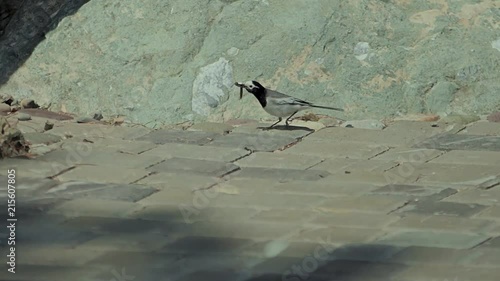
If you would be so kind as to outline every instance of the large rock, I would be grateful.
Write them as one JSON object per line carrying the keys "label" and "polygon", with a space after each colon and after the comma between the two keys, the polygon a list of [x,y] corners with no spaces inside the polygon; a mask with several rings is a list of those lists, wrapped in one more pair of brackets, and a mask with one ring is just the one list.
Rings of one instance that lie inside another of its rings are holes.
{"label": "large rock", "polygon": [[[40,106],[87,115],[99,108],[104,116],[124,115],[135,122],[145,123],[149,126],[193,120],[221,121],[236,118],[268,117],[254,98],[246,94],[241,101],[232,82],[255,79],[267,86],[319,104],[345,107],[344,118],[377,118],[405,113],[426,113],[487,114],[500,105],[500,50],[498,1],[441,0],[405,1],[359,0],[355,1],[249,0],[234,1],[178,0],[144,0],[140,1],[92,0],[80,8],[76,14],[65,18],[35,50],[31,56],[0,89],[0,93],[11,93],[17,98],[34,98]],[[318,109],[317,113],[330,113]]]}

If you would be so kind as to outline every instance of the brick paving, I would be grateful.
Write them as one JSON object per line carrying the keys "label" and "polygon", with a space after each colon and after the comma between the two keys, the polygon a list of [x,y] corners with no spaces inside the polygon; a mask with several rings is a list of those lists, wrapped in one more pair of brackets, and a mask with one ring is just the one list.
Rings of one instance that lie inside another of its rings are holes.
{"label": "brick paving", "polygon": [[[78,124],[71,121],[53,120],[55,128],[43,133],[44,118],[37,117],[19,124],[39,155],[33,159],[0,159],[0,207],[7,203],[7,170],[15,167],[17,176],[16,274],[9,273],[5,265],[0,273],[0,280],[53,281],[57,280],[128,281],[236,280],[247,281],[287,280],[384,281],[463,281],[467,280],[498,281],[500,268],[500,124],[480,121],[464,126],[437,126],[427,122],[396,121],[383,130],[326,127],[310,122],[310,126],[263,131],[258,128],[267,124],[247,123],[237,125],[205,123],[197,124],[186,130],[172,129],[151,130],[140,126],[114,126],[102,124]],[[0,233],[2,259],[6,262],[8,230],[2,226]],[[0,217],[3,222],[7,221],[6,206]]]}

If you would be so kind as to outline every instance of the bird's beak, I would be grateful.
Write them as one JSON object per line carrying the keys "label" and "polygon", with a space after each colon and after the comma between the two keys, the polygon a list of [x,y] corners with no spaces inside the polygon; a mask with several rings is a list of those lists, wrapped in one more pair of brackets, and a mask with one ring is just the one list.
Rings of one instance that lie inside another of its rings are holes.
{"label": "bird's beak", "polygon": [[234,86],[235,85],[239,87],[240,87],[240,99],[242,99],[243,93],[243,88],[247,89],[246,88],[246,85],[243,83],[235,82]]}

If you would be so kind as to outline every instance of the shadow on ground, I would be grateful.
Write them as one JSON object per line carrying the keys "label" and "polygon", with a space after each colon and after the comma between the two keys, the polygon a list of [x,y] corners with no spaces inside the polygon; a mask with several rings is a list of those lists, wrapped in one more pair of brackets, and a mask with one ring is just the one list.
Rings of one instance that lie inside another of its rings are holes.
{"label": "shadow on ground", "polygon": [[27,60],[35,48],[41,41],[45,39],[45,34],[54,29],[63,18],[73,14],[83,5],[90,0],[27,0],[23,1],[13,0],[2,0],[0,4],[0,86],[8,81],[9,77]]}
{"label": "shadow on ground", "polygon": [[[251,237],[237,237],[237,224],[205,221],[203,215],[195,223],[186,224],[176,205],[170,210],[150,214],[155,219],[146,219],[115,217],[82,216],[77,214],[55,214],[50,212],[70,200],[63,195],[51,197],[32,195],[18,197],[16,209],[17,213],[16,240],[17,272],[7,280],[76,280],[73,276],[79,276],[81,280],[151,281],[164,280],[180,281],[203,280],[262,281],[287,280],[292,281],[307,280],[311,281],[330,280],[388,280],[406,266],[387,262],[400,248],[387,245],[371,245],[367,244],[349,245],[338,248],[332,247],[330,251],[323,245],[310,243],[309,255],[297,255],[287,256],[286,250],[272,257],[266,256]],[[5,240],[9,235],[3,226],[0,232],[3,257],[8,251]],[[1,222],[7,221],[6,212],[2,211],[0,217]],[[6,210],[3,190],[1,207]],[[80,193],[80,198],[89,197]]]}

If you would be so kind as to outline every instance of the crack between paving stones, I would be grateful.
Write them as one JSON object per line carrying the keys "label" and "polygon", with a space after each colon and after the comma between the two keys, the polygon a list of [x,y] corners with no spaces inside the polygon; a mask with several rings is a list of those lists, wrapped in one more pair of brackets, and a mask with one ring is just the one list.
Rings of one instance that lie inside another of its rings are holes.
{"label": "crack between paving stones", "polygon": [[489,237],[489,238],[472,247],[468,249],[474,249],[488,242],[493,239],[493,237]]}
{"label": "crack between paving stones", "polygon": [[370,160],[385,153],[395,147],[387,147],[387,149],[380,152],[368,158],[367,160]]}
{"label": "crack between paving stones", "polygon": [[308,170],[326,161],[328,159],[322,159],[321,161],[315,164],[311,165],[311,166],[306,168],[305,170]]}
{"label": "crack between paving stones", "polygon": [[233,170],[227,172],[219,176],[217,177],[221,179],[222,179],[227,176],[231,174],[241,170],[241,169],[238,165],[237,168]]}
{"label": "crack between paving stones", "polygon": [[425,161],[423,162],[426,163],[427,163],[431,161],[444,155],[450,151],[442,151],[442,153],[438,155],[436,155],[436,156]]}
{"label": "crack between paving stones", "polygon": [[159,172],[154,171],[152,172],[151,172],[144,176],[136,180],[129,183],[130,184],[136,184],[140,181],[150,176],[157,174]]}
{"label": "crack between paving stones", "polygon": [[77,165],[70,167],[65,169],[61,171],[55,175],[47,178],[51,179],[55,179],[55,177],[60,176],[60,175],[76,168]]}
{"label": "crack between paving stones", "polygon": [[245,150],[249,152],[249,153],[239,157],[229,162],[229,163],[233,163],[238,161],[249,156],[253,154],[253,151],[250,150],[246,148],[244,148]]}
{"label": "crack between paving stones", "polygon": [[305,138],[315,132],[314,129],[313,131],[301,137],[296,138],[295,141],[292,142],[288,144],[283,146],[283,147],[276,149],[275,151],[279,150],[280,151],[284,151],[284,150],[294,146],[295,145],[300,142]]}
{"label": "crack between paving stones", "polygon": [[405,202],[400,206],[388,212],[387,215],[391,214],[400,210],[406,207],[406,206],[410,205],[410,204],[412,200],[408,200]]}

